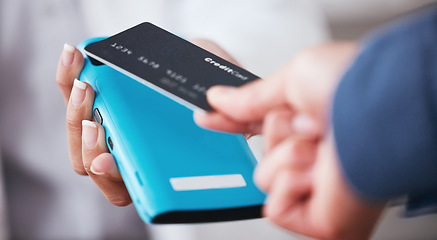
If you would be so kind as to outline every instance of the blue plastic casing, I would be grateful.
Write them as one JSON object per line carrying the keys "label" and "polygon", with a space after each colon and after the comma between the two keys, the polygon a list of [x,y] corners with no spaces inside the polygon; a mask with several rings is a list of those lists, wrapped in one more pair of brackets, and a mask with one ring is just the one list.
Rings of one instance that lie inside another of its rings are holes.
{"label": "blue plastic casing", "polygon": [[[254,184],[252,178],[256,160],[243,136],[208,131],[197,126],[193,120],[192,111],[142,84],[105,65],[93,64],[83,51],[85,46],[102,38],[84,40],[78,47],[86,59],[79,79],[90,84],[95,91],[94,109],[98,109],[102,118],[102,124],[106,132],[106,140],[110,138],[113,146],[110,150],[116,160],[119,170],[139,215],[146,223],[186,223],[237,220],[261,217],[261,208],[266,197]],[[189,177],[235,175],[242,175],[247,185],[243,187],[222,188],[193,190],[175,190],[169,180]]]}

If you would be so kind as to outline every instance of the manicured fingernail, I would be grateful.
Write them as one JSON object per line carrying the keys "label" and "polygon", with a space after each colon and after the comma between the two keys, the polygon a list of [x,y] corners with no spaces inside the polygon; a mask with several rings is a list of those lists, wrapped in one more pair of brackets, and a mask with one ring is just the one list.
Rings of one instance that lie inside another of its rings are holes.
{"label": "manicured fingernail", "polygon": [[312,137],[318,134],[319,129],[317,124],[314,119],[306,115],[302,114],[300,114],[293,118],[292,122],[292,126],[295,132],[304,136],[307,136]]}
{"label": "manicured fingernail", "polygon": [[70,45],[66,43],[64,44],[64,48],[62,56],[63,65],[66,67],[72,66],[71,65],[73,61],[74,57],[74,55],[75,47]]}
{"label": "manicured fingernail", "polygon": [[78,107],[81,105],[85,98],[86,93],[86,89],[87,85],[83,82],[82,82],[77,79],[74,80],[73,88],[71,94],[71,104],[75,107],[77,108]]}
{"label": "manicured fingernail", "polygon": [[93,174],[98,175],[103,175],[104,173],[105,172],[101,172],[97,170],[96,169],[93,165],[91,165],[90,170]]}
{"label": "manicured fingernail", "polygon": [[98,132],[97,126],[92,122],[88,120],[83,120],[82,123],[82,140],[86,147],[91,148],[95,146],[97,144]]}
{"label": "manicured fingernail", "polygon": [[209,89],[207,93],[208,97],[208,100],[215,102],[219,102],[226,98],[228,98],[230,94],[232,94],[235,90],[236,89],[235,87],[227,86],[214,86]]}

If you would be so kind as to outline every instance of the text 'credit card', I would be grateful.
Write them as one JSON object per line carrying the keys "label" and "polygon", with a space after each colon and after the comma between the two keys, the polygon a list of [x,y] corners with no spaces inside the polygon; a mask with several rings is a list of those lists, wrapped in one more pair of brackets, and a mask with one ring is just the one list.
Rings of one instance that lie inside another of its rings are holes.
{"label": "text 'credit card'", "polygon": [[198,108],[207,111],[213,110],[206,100],[206,93],[209,88],[216,85],[240,86],[259,78],[259,77],[173,34],[150,23],[143,23],[101,41],[88,45],[85,49],[87,55],[125,74],[176,101],[194,110]]}

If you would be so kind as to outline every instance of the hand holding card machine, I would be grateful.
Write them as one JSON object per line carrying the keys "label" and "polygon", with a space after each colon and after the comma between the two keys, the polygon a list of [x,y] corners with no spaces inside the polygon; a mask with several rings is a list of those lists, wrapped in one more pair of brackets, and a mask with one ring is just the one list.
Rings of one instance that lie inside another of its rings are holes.
{"label": "hand holding card machine", "polygon": [[[252,176],[256,161],[243,136],[213,132],[200,128],[194,123],[191,111],[178,103],[107,65],[88,57],[85,55],[85,64],[79,79],[90,84],[96,92],[94,106],[94,118],[104,126],[109,148],[116,160],[119,170],[140,217],[147,223],[184,223],[207,222],[260,218],[265,195],[253,184]],[[81,43],[77,48],[84,53],[85,46],[103,39],[91,39]]]}

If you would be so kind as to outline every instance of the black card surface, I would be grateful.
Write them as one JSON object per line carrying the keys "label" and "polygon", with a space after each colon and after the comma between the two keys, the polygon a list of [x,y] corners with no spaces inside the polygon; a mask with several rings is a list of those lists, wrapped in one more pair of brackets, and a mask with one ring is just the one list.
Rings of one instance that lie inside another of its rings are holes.
{"label": "black card surface", "polygon": [[199,109],[206,111],[212,110],[206,99],[206,92],[211,86],[218,85],[240,86],[254,80],[258,79],[259,77],[179,37],[150,23],[143,23],[101,41],[88,45],[84,51],[91,57],[121,72],[184,105],[194,110]]}

